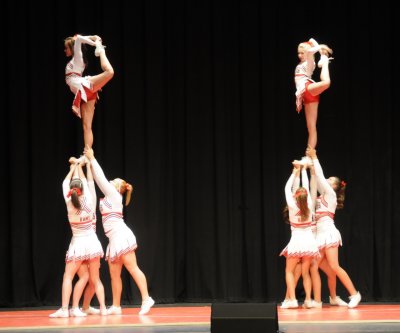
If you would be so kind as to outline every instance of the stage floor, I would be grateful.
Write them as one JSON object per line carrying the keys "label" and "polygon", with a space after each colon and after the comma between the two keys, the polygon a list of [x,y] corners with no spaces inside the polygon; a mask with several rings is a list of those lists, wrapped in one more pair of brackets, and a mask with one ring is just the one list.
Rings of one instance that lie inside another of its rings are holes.
{"label": "stage floor", "polygon": [[[211,315],[211,304],[204,305],[157,305],[145,316],[138,316],[138,307],[124,307],[122,315],[104,316],[91,316],[80,318],[75,317],[65,318],[51,318],[47,316],[56,309],[37,309],[33,308],[13,310],[0,310],[0,332],[30,332],[65,333],[69,332],[96,333],[116,332],[147,333],[178,333],[182,332],[193,333],[210,333]],[[351,333],[371,332],[376,333],[400,333],[400,304],[378,304],[363,304],[353,310],[343,307],[333,307],[326,305],[321,309],[289,309],[281,310],[278,306],[278,317],[279,331],[289,333],[336,333],[340,332]]]}

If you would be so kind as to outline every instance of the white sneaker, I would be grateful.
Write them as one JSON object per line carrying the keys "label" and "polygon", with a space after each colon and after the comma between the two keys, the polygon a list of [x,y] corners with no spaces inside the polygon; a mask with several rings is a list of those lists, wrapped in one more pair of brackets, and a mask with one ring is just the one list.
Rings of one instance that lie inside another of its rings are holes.
{"label": "white sneaker", "polygon": [[330,305],[335,306],[347,306],[349,305],[338,296],[336,296],[336,297],[332,299],[333,298],[329,297],[330,303]]}
{"label": "white sneaker", "polygon": [[101,40],[100,40],[96,41],[96,43],[95,56],[98,57],[100,56],[101,52],[105,50],[106,46],[102,45],[102,44]]}
{"label": "white sneaker", "polygon": [[350,301],[347,306],[349,307],[347,308],[353,308],[357,307],[361,300],[361,295],[358,291],[357,294],[353,295],[349,297]]}
{"label": "white sneaker", "polygon": [[322,302],[318,302],[314,300],[312,300],[312,304],[311,304],[312,306],[310,307],[315,308],[322,308],[323,303]]}
{"label": "white sneaker", "polygon": [[92,307],[90,305],[89,308],[85,309],[82,308],[81,310],[86,314],[89,315],[96,315],[100,314],[100,310]]}
{"label": "white sneaker", "polygon": [[281,306],[286,304],[287,301],[289,301],[289,299],[284,299],[284,300],[281,304]]}
{"label": "white sneaker", "polygon": [[325,63],[327,64],[331,63],[329,62],[335,58],[330,57],[328,58],[329,57],[323,54],[322,56],[321,54],[320,60],[318,62],[318,67],[321,68],[322,68],[322,67]]}
{"label": "white sneaker", "polygon": [[120,315],[122,314],[122,310],[121,307],[117,307],[113,305],[107,309],[107,314],[110,315]]}
{"label": "white sneaker", "polygon": [[69,314],[68,309],[66,309],[60,308],[60,309],[53,313],[48,316],[51,318],[65,318],[69,317]]}
{"label": "white sneaker", "polygon": [[72,307],[69,311],[69,315],[72,317],[86,317],[87,315],[87,314],[83,312],[77,307],[73,308]]}
{"label": "white sneaker", "polygon": [[149,312],[150,308],[155,304],[155,302],[150,296],[148,299],[142,302],[141,311],[140,309],[139,315],[143,315]]}
{"label": "white sneaker", "polygon": [[298,308],[298,302],[295,298],[295,300],[286,300],[281,306],[282,310],[283,309]]}

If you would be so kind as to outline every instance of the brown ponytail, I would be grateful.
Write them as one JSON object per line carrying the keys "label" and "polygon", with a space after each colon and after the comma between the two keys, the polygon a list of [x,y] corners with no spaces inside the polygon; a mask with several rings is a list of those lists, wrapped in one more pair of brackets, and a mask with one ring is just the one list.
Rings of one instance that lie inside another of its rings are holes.
{"label": "brown ponytail", "polygon": [[79,178],[75,178],[71,180],[70,185],[70,190],[68,196],[71,196],[71,201],[74,207],[78,209],[82,208],[81,207],[81,204],[79,198],[80,194],[81,196],[83,186],[82,182]]}
{"label": "brown ponytail", "polygon": [[346,182],[337,177],[333,177],[335,178],[335,185],[336,185],[334,189],[336,193],[337,199],[337,205],[336,209],[343,209],[344,207],[345,194],[346,186],[347,186]]}
{"label": "brown ponytail", "polygon": [[126,191],[125,204],[125,206],[128,206],[130,202],[131,198],[131,196],[133,188],[132,186],[128,186],[131,184],[126,183],[125,187]]}
{"label": "brown ponytail", "polygon": [[309,219],[310,214],[310,210],[308,206],[307,197],[308,199],[308,194],[306,189],[302,187],[301,187],[296,190],[295,195],[295,199],[298,206],[300,210],[301,218],[302,221],[307,221],[307,219]]}

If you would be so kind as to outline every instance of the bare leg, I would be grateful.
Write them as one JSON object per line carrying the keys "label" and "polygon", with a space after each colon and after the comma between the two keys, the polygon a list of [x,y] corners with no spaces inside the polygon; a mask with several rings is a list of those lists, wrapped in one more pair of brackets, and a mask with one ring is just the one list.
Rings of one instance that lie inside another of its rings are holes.
{"label": "bare leg", "polygon": [[109,263],[108,261],[111,280],[112,291],[113,299],[113,306],[118,307],[120,307],[120,303],[122,290],[122,284],[121,275],[122,267],[122,263],[121,259],[120,259],[113,262],[109,261]]}
{"label": "bare leg", "polygon": [[104,288],[99,276],[100,262],[100,257],[98,257],[91,260],[90,260],[89,264],[90,280],[92,284],[94,287],[96,295],[100,305],[100,311],[102,311],[102,313],[106,312]]}
{"label": "bare leg", "polygon": [[[315,301],[319,303],[321,302],[321,280],[319,272],[319,264],[320,260],[318,261],[314,261],[311,266],[310,269],[312,283],[313,295]],[[320,254],[323,255],[323,253]]]}
{"label": "bare leg", "polygon": [[319,266],[320,269],[326,274],[328,282],[328,285],[330,296],[332,299],[336,298],[336,275],[332,268],[329,265],[326,259],[326,258],[323,260],[322,260]]}
{"label": "bare leg", "polygon": [[315,149],[315,148],[317,144],[317,127],[318,107],[319,103],[318,102],[314,102],[312,103],[304,104],[306,121],[308,132],[308,147]]}
{"label": "bare leg", "polygon": [[136,256],[134,251],[132,251],[122,256],[122,260],[124,265],[134,280],[138,287],[142,297],[142,301],[148,300],[149,296],[146,278],[144,274],[140,269],[137,264]]}
{"label": "bare leg", "polygon": [[[302,274],[301,263],[302,262],[298,262],[295,268],[294,273],[294,285],[296,289],[296,287],[299,279]],[[286,292],[285,299],[289,299],[288,290]]]}
{"label": "bare leg", "polygon": [[294,273],[296,265],[299,261],[299,259],[297,258],[286,258],[286,262],[285,275],[287,288],[288,294],[288,299],[293,300],[297,299],[296,298],[295,292]]}
{"label": "bare leg", "polygon": [[349,276],[346,271],[342,268],[340,266],[338,260],[338,247],[330,247],[332,248],[327,248],[325,251],[327,260],[330,266],[349,293],[350,295],[354,295],[358,293],[354,286]]}
{"label": "bare leg", "polygon": [[72,281],[80,266],[82,262],[80,261],[70,261],[66,263],[62,286],[62,308],[64,309],[68,309],[70,299],[72,291]]}
{"label": "bare leg", "polygon": [[96,75],[89,78],[93,85],[93,91],[97,91],[107,84],[107,82],[111,80],[114,75],[114,71],[107,57],[106,58],[105,50],[102,50],[100,54],[100,59],[101,67],[103,71],[101,74]]}
{"label": "bare leg", "polygon": [[72,303],[72,307],[75,308],[75,307],[79,307],[79,304],[81,297],[89,279],[89,271],[87,266],[84,262],[80,267],[77,273],[79,277],[79,280],[75,283],[73,291]]}
{"label": "bare leg", "polygon": [[312,284],[310,274],[310,270],[311,258],[303,258],[301,268],[302,266],[302,272],[303,284],[305,292],[305,300],[311,300],[311,296]]}
{"label": "bare leg", "polygon": [[82,124],[83,128],[84,144],[85,147],[88,146],[92,149],[93,141],[93,137],[92,124],[94,115],[95,107],[95,100],[91,100],[89,101],[81,104]]}

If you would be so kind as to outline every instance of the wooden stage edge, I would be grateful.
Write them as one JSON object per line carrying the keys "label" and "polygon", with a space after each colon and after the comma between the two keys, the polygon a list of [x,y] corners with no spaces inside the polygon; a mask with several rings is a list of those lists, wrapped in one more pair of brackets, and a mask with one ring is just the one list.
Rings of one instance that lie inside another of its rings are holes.
{"label": "wooden stage edge", "polygon": [[[211,304],[190,306],[186,305],[155,305],[147,315],[138,315],[139,307],[124,307],[121,315],[104,316],[96,315],[84,317],[54,318],[48,318],[49,314],[57,309],[49,308],[0,309],[0,331],[9,330],[45,329],[54,328],[60,329],[65,328],[88,327],[86,328],[106,327],[169,326],[210,326],[211,320]],[[278,322],[281,324],[302,323],[306,324],[331,323],[341,324],[346,323],[400,323],[400,303],[382,304],[362,304],[354,309],[324,305],[322,309],[304,309],[300,307],[296,309],[281,309],[277,306]]]}

